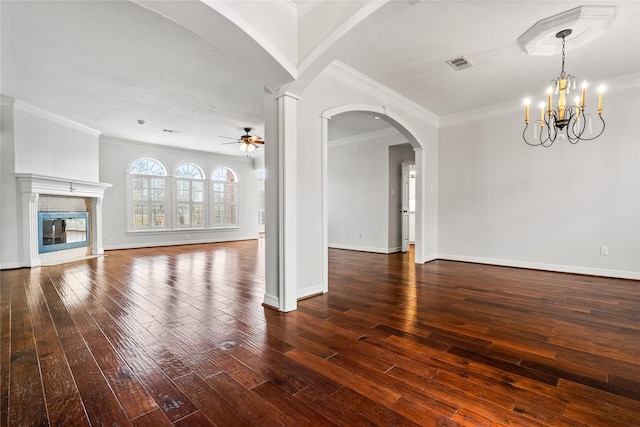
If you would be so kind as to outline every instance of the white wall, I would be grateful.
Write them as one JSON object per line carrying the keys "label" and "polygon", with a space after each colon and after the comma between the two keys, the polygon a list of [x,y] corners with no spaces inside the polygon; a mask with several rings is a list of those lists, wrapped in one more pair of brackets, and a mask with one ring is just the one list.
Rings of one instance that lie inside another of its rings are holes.
{"label": "white wall", "polygon": [[2,184],[0,230],[1,239],[0,268],[15,268],[29,265],[30,260],[23,258],[25,252],[22,220],[26,217],[22,210],[22,195],[18,194],[15,173],[25,173],[81,181],[98,182],[98,140],[99,132],[22,101],[2,96],[1,178]]}
{"label": "white wall", "polygon": [[16,268],[21,266],[19,256],[22,252],[21,241],[18,234],[19,229],[18,222],[18,208],[20,204],[17,197],[16,181],[14,176],[15,168],[15,157],[13,111],[13,100],[2,97],[0,116],[0,228],[0,268]]}
{"label": "white wall", "polygon": [[[192,151],[112,138],[102,138],[100,142],[100,179],[104,182],[112,183],[113,187],[106,191],[103,203],[104,224],[103,228],[104,250],[124,248],[252,239],[258,238],[257,211],[257,179],[251,160],[243,157],[226,156],[196,151]],[[163,163],[170,176],[177,165],[186,161],[194,162],[202,168],[207,176],[218,166],[228,166],[238,175],[239,196],[238,201],[239,227],[231,229],[207,230],[179,230],[144,232],[127,232],[127,210],[126,173],[132,160],[141,156],[153,157]]]}
{"label": "white wall", "polygon": [[342,67],[334,64],[322,73],[302,94],[298,106],[298,133],[301,137],[298,141],[298,161],[297,168],[298,202],[297,206],[298,232],[298,290],[322,288],[323,278],[323,198],[323,191],[322,112],[338,106],[355,104],[383,106],[390,116],[400,118],[406,127],[424,148],[420,158],[416,154],[416,164],[423,168],[419,190],[433,188],[433,192],[427,191],[422,200],[424,204],[420,208],[424,216],[419,227],[424,236],[424,253],[435,255],[437,250],[437,131],[432,114],[409,103],[388,90]]}
{"label": "white wall", "polygon": [[[387,253],[398,251],[400,242],[398,235],[398,215],[390,222],[391,211],[400,199],[401,182],[400,177],[402,160],[396,155],[390,157],[391,146],[397,138],[385,137],[343,144],[329,144],[327,168],[328,176],[328,239],[330,247],[374,252]],[[409,152],[413,157],[413,150],[407,143],[398,147],[409,147]],[[397,134],[401,141],[402,136]]]}
{"label": "white wall", "polygon": [[15,104],[14,118],[15,150],[15,173],[30,173],[54,177],[93,182],[98,182],[98,142],[99,132],[17,100]]}
{"label": "white wall", "polygon": [[[558,141],[551,148],[531,147],[523,142],[521,136],[523,127],[522,112],[443,127],[439,131],[439,256],[445,258],[640,279],[640,165],[639,92],[637,88],[606,95],[604,117],[607,122],[605,133],[596,140],[572,145],[565,141]],[[600,256],[600,246],[608,246],[609,256]]]}

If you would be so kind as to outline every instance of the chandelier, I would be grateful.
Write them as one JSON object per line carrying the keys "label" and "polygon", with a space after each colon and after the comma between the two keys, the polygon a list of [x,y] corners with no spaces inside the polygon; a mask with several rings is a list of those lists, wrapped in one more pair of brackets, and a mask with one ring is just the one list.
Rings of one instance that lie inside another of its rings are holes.
{"label": "chandelier", "polygon": [[[556,37],[562,39],[562,66],[560,75],[552,81],[547,91],[547,103],[542,102],[539,104],[540,110],[540,119],[533,123],[531,139],[527,139],[527,130],[530,122],[529,99],[525,100],[525,128],[523,132],[523,138],[526,143],[532,146],[538,146],[549,147],[557,140],[567,139],[571,144],[595,139],[603,133],[605,128],[605,122],[602,116],[602,105],[604,86],[600,87],[597,113],[602,123],[600,130],[594,135],[591,115],[585,113],[586,81],[582,84],[581,97],[576,96],[573,104],[567,104],[567,97],[570,93],[571,89],[575,90],[576,77],[565,73],[565,38],[573,32],[570,28],[557,32]],[[553,109],[553,95],[555,86],[555,93],[558,97],[557,107]]]}

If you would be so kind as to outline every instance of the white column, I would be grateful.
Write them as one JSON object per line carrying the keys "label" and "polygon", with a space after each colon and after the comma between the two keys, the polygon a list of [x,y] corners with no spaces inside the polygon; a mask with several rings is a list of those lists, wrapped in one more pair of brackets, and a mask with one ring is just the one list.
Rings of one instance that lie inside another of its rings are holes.
{"label": "white column", "polygon": [[427,199],[426,194],[426,171],[425,150],[422,148],[414,148],[415,155],[416,175],[416,182],[415,228],[415,264],[423,264],[426,260],[426,241],[427,237],[426,228],[426,213],[427,215],[426,203]]}
{"label": "white column", "polygon": [[104,255],[102,228],[102,207],[103,197],[95,197],[91,199],[92,209],[91,215],[92,217],[91,221],[92,249],[92,255]]}
{"label": "white column", "polygon": [[264,304],[275,307],[284,312],[295,310],[297,306],[297,153],[297,103],[299,97],[286,91],[277,95],[265,93],[265,133],[267,144],[265,144],[266,192],[265,259],[265,291]]}
{"label": "white column", "polygon": [[23,206],[25,207],[26,217],[23,217],[23,237],[22,237],[25,247],[28,252],[25,258],[29,260],[29,266],[33,267],[37,267],[41,265],[41,262],[39,254],[39,242],[38,215],[39,209],[38,207],[39,193],[23,193]]}

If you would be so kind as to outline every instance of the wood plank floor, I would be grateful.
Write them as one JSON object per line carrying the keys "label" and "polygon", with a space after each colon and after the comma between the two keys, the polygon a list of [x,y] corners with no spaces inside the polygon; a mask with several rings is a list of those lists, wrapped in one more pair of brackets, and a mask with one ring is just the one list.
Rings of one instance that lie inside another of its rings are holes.
{"label": "wood plank floor", "polygon": [[380,426],[640,426],[640,282],[443,261],[414,266],[411,253],[386,255],[330,250],[330,293],[299,302],[299,310],[285,314],[263,307],[264,280],[263,239],[232,243],[113,251],[100,258],[52,267],[1,271],[0,297],[0,426],[34,426],[38,425],[235,426],[247,425]]}

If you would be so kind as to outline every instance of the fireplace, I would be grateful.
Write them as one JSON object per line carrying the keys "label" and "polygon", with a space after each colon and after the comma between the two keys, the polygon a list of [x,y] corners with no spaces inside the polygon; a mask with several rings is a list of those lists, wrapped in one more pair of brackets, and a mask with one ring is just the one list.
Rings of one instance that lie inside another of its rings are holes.
{"label": "fireplace", "polygon": [[88,212],[39,212],[38,217],[39,253],[44,253],[81,247],[89,246],[89,216]]}
{"label": "fireplace", "polygon": [[102,243],[102,204],[104,193],[112,184],[74,180],[31,174],[16,174],[17,185],[22,196],[21,210],[22,214],[22,242],[18,242],[18,249],[22,251],[24,259],[28,260],[28,265],[34,267],[72,261],[104,254]]}

